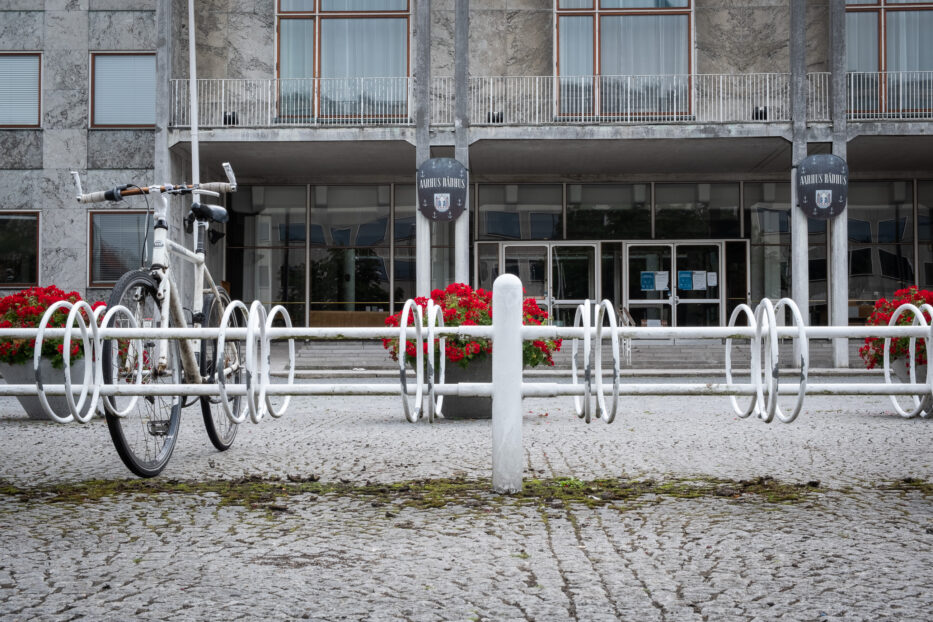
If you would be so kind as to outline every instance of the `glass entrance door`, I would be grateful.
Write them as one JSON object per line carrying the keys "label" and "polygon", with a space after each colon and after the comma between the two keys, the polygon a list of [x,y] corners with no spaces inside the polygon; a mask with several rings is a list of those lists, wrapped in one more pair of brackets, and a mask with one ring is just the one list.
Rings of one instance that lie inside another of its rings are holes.
{"label": "glass entrance door", "polygon": [[551,308],[549,312],[552,323],[561,326],[573,326],[577,306],[586,300],[597,301],[596,282],[596,245],[571,245],[555,244],[551,247]]}
{"label": "glass entrance door", "polygon": [[541,308],[547,311],[552,323],[559,325],[572,325],[576,307],[586,299],[596,300],[596,269],[597,244],[504,244],[502,248],[503,272],[514,274],[522,281],[526,297],[533,297]]}
{"label": "glass entrance door", "polygon": [[627,246],[628,282],[627,298],[629,310],[637,324],[644,326],[717,326],[722,324],[722,287],[721,283],[722,263],[722,243],[686,243],[654,244],[631,244]]}

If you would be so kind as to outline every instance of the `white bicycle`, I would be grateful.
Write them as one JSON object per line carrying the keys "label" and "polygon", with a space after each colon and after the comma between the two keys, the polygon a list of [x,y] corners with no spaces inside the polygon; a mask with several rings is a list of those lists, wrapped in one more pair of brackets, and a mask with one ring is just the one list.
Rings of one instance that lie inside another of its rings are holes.
{"label": "white bicycle", "polygon": [[[108,300],[108,308],[120,305],[129,309],[131,317],[117,313],[108,323],[107,328],[219,326],[230,300],[226,290],[217,287],[205,263],[205,240],[212,222],[225,223],[228,219],[226,208],[199,202],[199,196],[218,196],[236,190],[236,181],[230,164],[223,163],[228,182],[151,186],[126,185],[105,191],[84,193],[78,172],[72,172],[78,192],[77,199],[81,204],[121,200],[125,197],[140,195],[156,199],[151,207],[153,244],[151,263],[146,267],[128,272],[117,281]],[[182,408],[199,400],[208,436],[219,451],[227,450],[234,441],[238,425],[232,422],[242,413],[243,397],[228,397],[226,405],[215,395],[189,401],[183,396],[118,397],[106,395],[104,408],[111,437],[121,459],[132,472],[142,477],[152,477],[161,472],[170,458],[176,442]],[[104,384],[160,383],[177,384],[183,382],[195,384],[217,382],[215,368],[220,369],[227,384],[240,384],[244,373],[243,348],[239,342],[226,340],[221,358],[216,351],[217,340],[111,339],[105,341],[101,357]],[[168,195],[190,195],[195,197],[185,222],[192,227],[194,251],[169,238],[170,213]],[[170,264],[171,255],[194,265],[193,298],[189,324]],[[243,312],[234,312],[227,324],[234,327],[246,324]],[[235,416],[229,418],[226,406]]]}

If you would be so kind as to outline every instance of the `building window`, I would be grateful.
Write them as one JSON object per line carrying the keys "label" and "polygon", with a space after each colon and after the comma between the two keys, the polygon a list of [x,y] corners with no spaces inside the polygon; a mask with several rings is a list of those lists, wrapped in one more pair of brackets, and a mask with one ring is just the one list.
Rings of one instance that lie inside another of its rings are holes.
{"label": "building window", "polygon": [[849,0],[846,17],[848,87],[849,109],[855,113],[907,113],[933,110],[933,92],[930,87],[933,76],[933,39],[928,34],[933,31],[933,6],[906,6],[902,0],[873,0],[871,4]]}
{"label": "building window", "polygon": [[[126,272],[137,269],[147,263],[145,259],[151,259],[153,240],[147,211],[121,210],[119,211],[93,211],[89,213],[90,265],[89,276],[89,287],[111,286]],[[144,243],[146,251],[145,257],[143,253]]]}
{"label": "building window", "polygon": [[148,53],[115,54],[111,53],[93,53],[91,57],[91,126],[96,127],[150,127],[155,125],[156,68],[155,54]]}
{"label": "building window", "polygon": [[409,35],[409,8],[406,0],[280,0],[278,14],[278,40],[279,114],[283,121],[304,121],[317,118],[338,120],[350,118],[373,122],[408,115]]}
{"label": "building window", "polygon": [[9,212],[5,211],[0,214],[0,281],[0,287],[12,287],[38,285],[38,260],[39,214],[34,212]]}
{"label": "building window", "polygon": [[689,97],[691,53],[690,16],[690,0],[594,0],[560,0],[557,11],[558,39],[559,112],[562,116],[583,117],[594,115],[622,118],[645,116],[682,117],[690,113]]}
{"label": "building window", "polygon": [[[231,196],[230,222],[227,226],[226,273],[231,283],[231,292],[234,298],[245,300],[259,300],[268,306],[283,305],[288,311],[294,325],[305,325],[306,268],[307,212],[307,186],[253,186],[239,191]],[[312,243],[323,235],[323,231],[312,227],[309,232]]]}
{"label": "building window", "polygon": [[478,190],[478,240],[556,240],[563,239],[563,187],[557,184],[482,184]]}
{"label": "building window", "polygon": [[3,87],[0,91],[0,127],[40,127],[40,74],[41,58],[39,54],[14,54],[0,53],[0,83]]}

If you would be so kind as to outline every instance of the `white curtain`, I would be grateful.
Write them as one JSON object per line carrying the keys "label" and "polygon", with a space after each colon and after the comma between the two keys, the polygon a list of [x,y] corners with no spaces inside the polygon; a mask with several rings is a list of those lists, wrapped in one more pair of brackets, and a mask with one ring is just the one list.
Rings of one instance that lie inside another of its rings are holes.
{"label": "white curtain", "polygon": [[689,41],[688,30],[689,22],[687,15],[627,15],[623,16],[605,16],[601,18],[601,75],[684,75],[689,73],[687,52]]}
{"label": "white curtain", "polygon": [[887,11],[886,51],[888,71],[933,71],[933,9],[923,11]]}
{"label": "white curtain", "polygon": [[322,104],[324,115],[340,117],[362,115],[369,117],[397,116],[405,113],[407,105],[408,20],[399,18],[322,19],[321,30],[321,52]]}
{"label": "white curtain", "polygon": [[322,0],[322,11],[371,11],[394,10],[407,10],[407,0]]}
{"label": "white curtain", "polygon": [[846,12],[846,63],[847,71],[854,72],[875,72],[879,71],[878,46],[878,16],[876,12]]}
{"label": "white curtain", "polygon": [[279,59],[280,97],[280,114],[286,117],[308,117],[313,115],[314,97],[313,79],[314,75],[314,19],[281,19],[280,23]]}
{"label": "white curtain", "polygon": [[566,115],[592,114],[592,100],[594,67],[593,16],[561,16],[559,20],[559,37],[560,113]]}

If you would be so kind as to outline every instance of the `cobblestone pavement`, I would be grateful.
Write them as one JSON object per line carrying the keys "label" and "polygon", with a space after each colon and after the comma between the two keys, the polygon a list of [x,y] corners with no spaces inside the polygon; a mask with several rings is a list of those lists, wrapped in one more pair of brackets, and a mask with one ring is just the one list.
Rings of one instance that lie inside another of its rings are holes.
{"label": "cobblestone pavement", "polygon": [[[786,483],[821,482],[809,493],[790,503],[772,503],[756,495],[646,495],[635,502],[598,504],[520,501],[487,493],[472,501],[454,498],[439,507],[410,507],[391,495],[385,503],[352,492],[298,495],[283,500],[274,513],[225,503],[216,492],[119,494],[88,501],[53,501],[43,491],[53,485],[128,478],[101,420],[85,426],[31,422],[20,417],[14,400],[0,399],[0,482],[33,494],[0,494],[0,619],[63,619],[580,620],[930,620],[933,616],[933,496],[925,482],[933,481],[933,420],[905,420],[893,414],[886,398],[808,398],[804,413],[792,426],[741,420],[731,414],[727,398],[627,398],[615,424],[584,424],[572,414],[570,398],[524,401],[525,478],[650,478],[660,483],[688,478],[748,479],[769,476]],[[178,447],[161,480],[199,483],[253,476],[266,480],[320,476],[321,482],[382,483],[457,477],[484,482],[490,478],[490,422],[405,423],[397,398],[338,397],[298,399],[283,419],[243,425],[232,449],[220,454],[209,445],[197,408],[186,409]],[[888,486],[909,477],[921,481],[919,486]]]}

